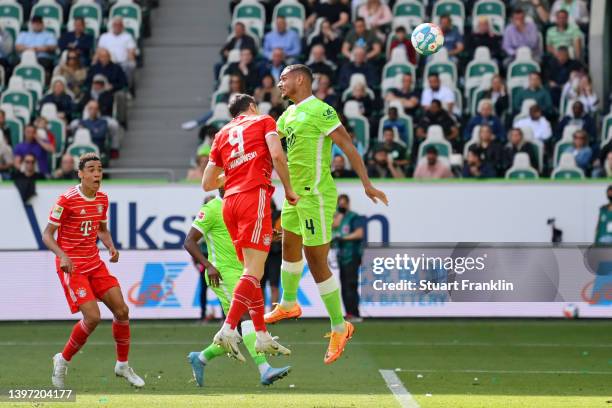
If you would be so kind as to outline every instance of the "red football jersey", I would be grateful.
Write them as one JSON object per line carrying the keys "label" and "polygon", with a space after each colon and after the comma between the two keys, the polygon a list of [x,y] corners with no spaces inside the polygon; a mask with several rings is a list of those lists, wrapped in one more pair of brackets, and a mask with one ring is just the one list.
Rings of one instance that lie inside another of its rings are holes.
{"label": "red football jersey", "polygon": [[81,191],[79,186],[75,186],[59,197],[50,213],[48,222],[59,226],[57,241],[60,247],[73,262],[74,269],[73,273],[86,273],[98,267],[101,262],[97,245],[97,234],[100,222],[107,222],[108,197],[105,193],[98,191],[95,198],[86,197]]}
{"label": "red football jersey", "polygon": [[227,196],[252,189],[263,185],[267,186],[271,185],[272,159],[266,141],[267,136],[277,134],[276,123],[273,118],[267,115],[259,116],[238,116],[220,130],[216,135],[211,150],[209,162],[219,167],[223,167],[225,175],[225,196]]}

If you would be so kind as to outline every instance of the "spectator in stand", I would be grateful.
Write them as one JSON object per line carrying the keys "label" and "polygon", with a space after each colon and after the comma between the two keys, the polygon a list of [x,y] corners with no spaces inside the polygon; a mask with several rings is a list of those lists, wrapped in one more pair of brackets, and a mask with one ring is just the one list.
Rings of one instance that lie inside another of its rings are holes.
{"label": "spectator in stand", "polygon": [[452,60],[456,62],[459,55],[465,49],[464,45],[463,36],[458,29],[452,25],[452,21],[450,15],[446,14],[440,17],[440,27],[444,35],[444,48],[446,48],[449,56]]}
{"label": "spectator in stand", "polygon": [[40,170],[40,166],[38,165],[36,156],[31,153],[24,154],[24,156],[13,176],[14,183],[21,197],[23,202],[29,201],[32,197],[36,195],[36,180],[45,180],[46,176]]}
{"label": "spectator in stand", "polygon": [[487,164],[494,172],[498,176],[503,176],[503,145],[495,138],[491,127],[485,124],[480,126],[479,133],[478,143],[469,147],[475,149],[476,153],[479,155],[481,162]]}
{"label": "spectator in stand", "polygon": [[453,178],[453,174],[448,165],[439,160],[438,155],[438,151],[435,146],[427,146],[425,150],[426,158],[425,160],[420,160],[415,170],[413,177],[418,180]]}
{"label": "spectator in stand", "polygon": [[505,129],[500,119],[494,115],[493,102],[489,99],[484,99],[480,101],[478,114],[470,119],[464,131],[464,140],[470,140],[471,138],[474,127],[479,126],[486,125],[491,128],[496,140],[501,142],[505,140]]}
{"label": "spectator in stand", "polygon": [[557,139],[561,138],[565,127],[569,125],[577,126],[579,128],[585,131],[588,135],[590,141],[596,141],[596,125],[594,119],[586,112],[585,112],[583,103],[578,100],[572,104],[572,110],[571,114],[565,115],[559,123],[557,129]]}
{"label": "spectator in stand", "polygon": [[49,154],[54,153],[55,149],[52,143],[48,140],[38,135],[36,127],[30,124],[25,126],[24,133],[24,141],[14,146],[13,154],[14,154],[14,167],[19,170],[26,155],[30,154],[34,156],[38,165],[38,169],[44,174],[47,174],[49,170]]}
{"label": "spectator in stand", "polygon": [[417,145],[426,138],[428,128],[433,125],[438,125],[442,127],[446,139],[452,144],[454,152],[461,152],[461,141],[459,135],[459,129],[458,124],[455,118],[442,108],[442,104],[438,99],[433,99],[429,107],[419,122],[416,130],[417,140]]}
{"label": "spectator in stand", "polygon": [[254,93],[254,97],[257,103],[266,102],[270,103],[272,107],[281,106],[283,103],[280,91],[275,83],[274,78],[271,74],[265,74],[261,80],[260,86],[256,88]]}
{"label": "spectator in stand", "polygon": [[0,109],[0,130],[7,139],[9,145],[12,145],[11,139],[11,132],[6,122],[6,115],[5,111]]}
{"label": "spectator in stand", "polygon": [[496,114],[500,118],[508,109],[509,99],[504,81],[504,79],[498,74],[493,76],[491,83],[491,89],[485,93],[485,97],[491,100],[494,105]]}
{"label": "spectator in stand", "polygon": [[405,146],[395,141],[395,136],[393,128],[389,127],[383,128],[382,142],[378,144],[377,148],[381,148],[385,150],[388,154],[390,159],[393,161],[393,165],[403,170],[409,164],[409,160]]}
{"label": "spectator in stand", "polygon": [[341,52],[342,42],[341,38],[333,28],[328,20],[324,20],[321,24],[321,29],[319,34],[312,38],[310,45],[312,48],[316,45],[321,45],[324,47],[327,59],[337,64],[338,62],[338,56]]}
{"label": "spectator in stand", "polygon": [[90,65],[92,52],[94,48],[94,40],[93,35],[86,33],[85,29],[86,27],[84,17],[74,17],[74,26],[73,31],[67,32],[61,35],[58,44],[59,47],[62,52],[66,50],[77,51],[80,59],[80,64],[86,67]]}
{"label": "spectator in stand", "polygon": [[365,20],[362,18],[357,18],[354,23],[354,28],[348,33],[342,46],[342,53],[346,59],[350,59],[354,49],[357,48],[364,48],[366,52],[365,59],[368,61],[374,60],[380,56],[382,51],[382,46],[380,40],[374,32],[370,30],[367,30]]}
{"label": "spectator in stand", "polygon": [[506,66],[515,58],[518,48],[523,47],[527,47],[531,50],[532,56],[535,60],[540,60],[542,50],[540,49],[538,29],[534,23],[526,21],[525,12],[519,8],[512,11],[511,23],[505,29],[503,37],[503,48],[507,56],[505,63]]}
{"label": "spectator in stand", "polygon": [[331,29],[337,32],[350,21],[350,8],[340,0],[329,0],[326,2],[317,1],[313,7],[313,11],[308,17],[305,22],[305,29],[311,29],[318,18],[324,18],[330,25]]}
{"label": "spectator in stand", "polygon": [[517,96],[513,102],[513,110],[515,114],[520,111],[523,101],[527,99],[533,99],[541,108],[546,116],[552,116],[553,112],[553,108],[552,99],[549,91],[543,87],[540,73],[536,72],[529,73],[528,83],[528,87],[518,91]]}
{"label": "spectator in stand", "polygon": [[356,83],[353,87],[349,96],[345,102],[351,101],[355,101],[359,103],[361,113],[367,118],[371,118],[373,114],[374,108],[374,101],[371,97],[366,91],[366,86],[361,83]]}
{"label": "spectator in stand", "polygon": [[530,164],[533,168],[538,169],[538,158],[535,146],[530,142],[525,140],[522,130],[519,128],[512,128],[509,133],[508,142],[504,149],[502,159],[504,172],[508,170],[512,166],[515,154],[521,152],[527,153],[530,160]]}
{"label": "spectator in stand", "polygon": [[555,18],[557,18],[559,10],[564,10],[568,13],[571,20],[575,23],[581,26],[586,26],[589,21],[589,10],[585,1],[583,0],[556,0],[553,4],[550,13],[551,22],[555,24]]}
{"label": "spectator in stand", "polygon": [[14,41],[11,34],[4,28],[0,27],[0,65],[4,68],[6,77],[11,73],[12,65],[9,58],[13,52]]}
{"label": "spectator in stand", "polygon": [[384,39],[383,29],[391,23],[393,16],[389,7],[386,3],[382,3],[381,0],[367,0],[367,2],[358,7],[358,16],[364,19],[367,28],[376,32]]}
{"label": "spectator in stand", "polygon": [[338,104],[338,96],[331,85],[331,80],[327,75],[323,74],[319,74],[319,75],[314,92],[315,96],[328,104],[333,107],[336,107]]}
{"label": "spectator in stand", "polygon": [[383,127],[392,129],[394,128],[397,130],[399,138],[406,143],[408,140],[408,129],[407,129],[404,121],[399,119],[399,113],[397,107],[388,107],[387,119],[383,123]]}
{"label": "spectator in stand", "polygon": [[291,60],[295,60],[301,54],[301,41],[298,34],[294,30],[288,29],[285,17],[280,16],[276,18],[276,26],[274,30],[267,33],[264,38],[263,47],[263,52],[268,60],[272,60],[274,50],[279,48],[283,50],[285,56]]}
{"label": "spectator in stand", "polygon": [[112,60],[122,68],[126,76],[129,88],[133,88],[134,72],[136,68],[136,44],[131,34],[124,30],[123,19],[120,17],[113,17],[111,30],[101,35],[98,44],[98,48],[104,48],[108,50],[112,56]]}
{"label": "spectator in stand", "polygon": [[64,78],[60,76],[52,78],[51,87],[52,92],[43,97],[40,103],[42,107],[46,103],[51,103],[56,106],[59,117],[69,122],[71,119],[72,113],[74,109],[74,102],[71,96],[66,91],[66,82]]}
{"label": "spectator in stand", "polygon": [[373,156],[373,160],[367,167],[368,176],[372,178],[404,178],[405,176],[402,170],[396,167],[386,150],[382,147],[378,147],[374,152]]}
{"label": "spectator in stand", "polygon": [[334,64],[329,62],[326,58],[325,49],[323,45],[317,44],[312,47],[310,54],[310,59],[307,64],[310,69],[315,77],[320,74],[325,74],[330,78],[334,78],[334,72],[336,68]]}
{"label": "spectator in stand", "polygon": [[417,57],[416,52],[414,48],[410,39],[407,35],[406,29],[402,26],[398,26],[395,30],[395,34],[391,42],[389,49],[390,54],[396,47],[401,47],[405,50],[407,59],[411,64],[416,65],[417,63]]}
{"label": "spectator in stand", "polygon": [[97,101],[99,106],[101,115],[111,117],[113,116],[113,110],[114,98],[111,86],[105,76],[101,74],[96,74],[93,79],[91,88],[88,94],[83,97],[79,105],[79,111],[83,110],[88,102],[92,100]]}
{"label": "spectator in stand", "polygon": [[472,58],[477,47],[483,46],[489,49],[490,54],[493,59],[497,60],[498,64],[502,65],[505,56],[502,47],[502,37],[494,32],[492,30],[489,18],[485,16],[480,16],[478,19],[478,23],[475,31],[469,36],[469,40],[468,42],[470,45],[468,49]]}
{"label": "spectator in stand", "polygon": [[552,135],[552,129],[550,123],[542,114],[542,109],[537,104],[530,107],[529,112],[529,116],[521,119],[515,122],[513,126],[520,128],[529,128],[532,130],[534,138],[544,143],[548,141]]}
{"label": "spectator in stand", "polygon": [[13,168],[13,161],[14,163],[13,153],[10,144],[10,139],[7,135],[0,131],[0,181],[7,180],[11,178],[11,171]]}
{"label": "spectator in stand", "polygon": [[412,90],[413,76],[407,72],[402,75],[402,84],[400,89],[391,88],[385,96],[385,101],[390,102],[397,100],[401,102],[405,113],[411,116],[415,117],[420,109],[420,95],[416,90]]}
{"label": "spectator in stand", "polygon": [[259,83],[260,79],[257,67],[254,61],[254,57],[251,50],[247,48],[240,50],[240,60],[229,65],[225,73],[231,75],[238,75],[242,76],[245,84],[246,92],[252,94]]}
{"label": "spectator in stand", "polygon": [[573,136],[573,144],[566,152],[570,153],[574,156],[577,166],[584,170],[586,173],[590,171],[591,161],[593,157],[593,153],[592,149],[588,146],[589,138],[587,133],[583,130],[577,130]]}
{"label": "spectator in stand", "polygon": [[593,90],[591,79],[589,75],[580,71],[574,71],[570,76],[570,80],[565,85],[562,92],[562,98],[566,98],[568,100],[578,100],[582,102],[585,110],[590,113],[596,113],[598,109],[599,101],[597,94]]}
{"label": "spectator in stand", "polygon": [[523,9],[526,15],[533,17],[539,27],[541,28],[548,24],[549,20],[549,10],[548,6],[549,0],[510,0],[509,5],[510,9],[514,9],[519,8]]}
{"label": "spectator in stand", "polygon": [[97,101],[92,100],[87,104],[85,108],[87,111],[87,119],[82,119],[76,122],[76,127],[74,121],[71,125],[74,131],[78,127],[84,127],[90,131],[92,142],[98,146],[100,152],[106,151],[106,144],[109,137],[109,127],[107,121],[100,116],[99,110],[99,106]]}
{"label": "spectator in stand", "polygon": [[558,106],[561,96],[563,86],[569,81],[571,72],[580,69],[581,65],[576,60],[570,59],[568,48],[565,46],[559,46],[552,54],[548,61],[547,68],[544,72],[548,75],[548,83],[551,94],[551,97],[555,106]]}
{"label": "spectator in stand", "polygon": [[576,60],[582,60],[582,47],[583,35],[579,28],[574,24],[570,24],[568,20],[569,16],[567,11],[561,8],[557,13],[555,26],[549,28],[546,32],[546,44],[548,53],[554,56],[559,47],[563,46],[573,50],[573,55]]}
{"label": "spectator in stand", "polygon": [[60,166],[55,172],[53,172],[52,178],[58,180],[78,180],[78,174],[75,168],[75,162],[73,156],[67,153],[62,156]]}
{"label": "spectator in stand", "polygon": [[357,174],[352,170],[346,168],[346,161],[343,155],[339,154],[333,157],[332,166],[332,178],[357,178]]}
{"label": "spectator in stand", "polygon": [[71,49],[67,51],[65,62],[59,64],[55,69],[53,73],[54,77],[60,76],[65,78],[67,87],[72,93],[74,95],[75,101],[80,101],[83,96],[83,90],[87,77],[87,68],[82,67],[81,63],[81,59],[79,55],[79,51],[75,49]]}
{"label": "spectator in stand", "polygon": [[349,87],[350,79],[353,74],[359,73],[365,76],[368,86],[372,87],[377,85],[379,80],[379,75],[377,75],[376,68],[371,63],[367,61],[366,49],[362,47],[355,47],[352,52],[353,58],[344,64],[340,70],[338,82],[339,89],[345,89]]}
{"label": "spectator in stand", "polygon": [[252,36],[247,33],[245,25],[241,22],[234,23],[234,29],[232,37],[228,41],[223,47],[220,53],[222,57],[223,61],[226,61],[230,51],[235,49],[238,50],[242,50],[247,49],[251,50],[253,56],[257,54],[257,46]]}
{"label": "spectator in stand", "polygon": [[57,142],[54,134],[49,130],[48,123],[47,119],[41,116],[34,120],[34,125],[36,129],[36,133],[38,138],[47,142],[52,145],[54,149],[53,153],[55,153],[57,145]]}
{"label": "spectator in stand", "polygon": [[125,73],[119,65],[111,61],[111,55],[107,49],[103,48],[98,48],[94,58],[93,65],[89,68],[86,83],[87,90],[91,88],[93,78],[96,74],[100,74],[104,75],[112,86],[113,93],[120,91],[126,88],[128,84]]}
{"label": "spectator in stand", "polygon": [[19,32],[15,44],[15,50],[20,56],[26,50],[30,49],[35,51],[39,64],[43,66],[48,76],[52,70],[54,65],[54,53],[57,47],[57,42],[55,36],[50,32],[45,30],[42,17],[38,16],[33,16],[30,21],[32,30]]}
{"label": "spectator in stand", "polygon": [[208,144],[204,144],[198,149],[196,161],[196,165],[189,170],[186,177],[187,180],[196,181],[201,181],[203,177],[204,171],[207,166],[209,161],[209,157],[211,148]]}
{"label": "spectator in stand", "polygon": [[421,104],[424,110],[428,110],[433,100],[437,100],[441,102],[445,110],[452,113],[455,113],[455,94],[451,89],[444,85],[442,85],[438,73],[430,73],[428,77],[428,87],[424,88],[421,95]]}
{"label": "spectator in stand", "polygon": [[496,173],[494,169],[490,163],[482,161],[478,147],[471,147],[468,152],[465,165],[463,171],[462,178],[491,178],[496,177]]}
{"label": "spectator in stand", "polygon": [[[598,178],[612,178],[612,150],[608,149],[602,157],[600,166],[593,170],[593,177]],[[609,196],[611,200],[611,206],[612,204],[612,196]]]}
{"label": "spectator in stand", "polygon": [[[360,156],[363,157],[366,152],[363,143],[357,139],[357,137],[353,129],[349,125],[344,125],[351,138],[353,144]],[[339,155],[344,155],[343,151],[334,143],[332,146],[332,157]],[[343,123],[347,121],[342,120]]]}
{"label": "spectator in stand", "polygon": [[283,49],[279,48],[275,48],[272,52],[270,61],[266,61],[260,66],[259,71],[261,78],[267,74],[271,74],[277,84],[279,80],[281,73],[287,65],[285,61],[285,55]]}

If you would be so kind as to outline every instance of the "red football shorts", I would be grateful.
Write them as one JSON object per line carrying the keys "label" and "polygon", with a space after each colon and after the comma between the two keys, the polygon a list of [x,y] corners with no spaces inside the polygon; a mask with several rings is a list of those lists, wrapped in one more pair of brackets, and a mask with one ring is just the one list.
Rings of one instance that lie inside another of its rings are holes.
{"label": "red football shorts", "polygon": [[78,269],[69,274],[62,271],[59,265],[59,259],[56,259],[56,269],[66,297],[69,306],[72,313],[79,312],[79,306],[87,302],[99,300],[111,287],[119,286],[119,282],[114,276],[110,274],[105,264],[101,261],[98,267],[85,274],[78,273]]}
{"label": "red football shorts", "polygon": [[268,252],[272,241],[272,231],[271,198],[275,188],[271,186],[265,187],[261,186],[247,191],[234,194],[228,197],[224,198],[223,211],[223,217],[236,250],[239,260],[243,261],[242,248],[250,248]]}

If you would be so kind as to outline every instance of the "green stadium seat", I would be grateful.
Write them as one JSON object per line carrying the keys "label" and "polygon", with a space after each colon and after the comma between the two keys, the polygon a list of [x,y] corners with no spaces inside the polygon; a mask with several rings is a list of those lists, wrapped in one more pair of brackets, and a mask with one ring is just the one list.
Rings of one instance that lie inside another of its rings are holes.
{"label": "green stadium seat", "polygon": [[443,129],[438,125],[431,125],[427,130],[427,135],[425,140],[420,144],[417,157],[419,162],[425,158],[427,147],[434,146],[437,150],[439,159],[448,164],[450,163],[450,156],[452,153],[452,145],[444,138]]}
{"label": "green stadium seat", "polygon": [[500,0],[478,0],[473,8],[472,15],[472,23],[475,27],[478,18],[483,16],[488,18],[493,32],[501,35],[505,29],[506,13],[506,9],[504,3]]}
{"label": "green stadium seat", "polygon": [[73,29],[74,25],[74,19],[77,17],[82,17],[85,21],[86,31],[94,36],[94,38],[99,38],[103,17],[101,7],[93,0],[78,0],[70,9],[68,28],[69,31]]}
{"label": "green stadium seat", "polygon": [[118,0],[111,8],[109,14],[109,19],[112,19],[116,17],[121,17],[125,28],[133,37],[137,41],[140,37],[142,26],[142,12],[141,7],[132,0]]}
{"label": "green stadium seat", "polygon": [[478,87],[482,82],[483,77],[487,74],[498,74],[499,69],[496,61],[491,58],[489,48],[480,46],[475,51],[474,57],[468,64],[465,71],[465,96],[469,98],[472,91]]}
{"label": "green stadium seat", "polygon": [[235,6],[232,19],[232,25],[239,21],[245,24],[248,30],[254,34],[255,34],[259,41],[262,39],[264,34],[266,14],[263,5],[256,0],[243,0]]}
{"label": "green stadium seat", "polygon": [[406,30],[409,33],[417,26],[424,21],[425,13],[424,7],[421,1],[417,0],[398,0],[393,7],[393,15],[392,26],[393,30],[402,25]]}
{"label": "green stadium seat", "polygon": [[38,62],[34,51],[30,50],[27,50],[22,53],[20,64],[15,67],[13,74],[13,76],[20,77],[23,79],[23,83],[25,88],[32,92],[34,97],[33,106],[36,106],[37,101],[42,97],[45,84],[45,72],[43,67]]}
{"label": "green stadium seat", "polygon": [[573,135],[580,127],[573,125],[567,125],[563,130],[562,138],[555,144],[553,156],[553,166],[558,166],[562,155],[573,146]]}
{"label": "green stadium seat", "polygon": [[570,153],[563,153],[560,159],[559,164],[554,170],[551,175],[551,178],[556,180],[563,179],[584,179],[584,173],[582,169],[577,166],[575,160],[574,156]]}
{"label": "green stadium seat", "polygon": [[274,7],[272,18],[273,22],[280,16],[285,17],[288,27],[296,31],[302,37],[304,33],[304,21],[306,18],[305,7],[296,0],[283,0]]}
{"label": "green stadium seat", "polygon": [[608,141],[612,140],[612,131],[611,133],[612,125],[612,112],[603,117],[602,126],[601,136],[600,138],[602,146],[606,144]]}
{"label": "green stadium seat", "polygon": [[426,64],[424,69],[423,80],[423,87],[428,87],[428,76],[434,73],[439,75],[448,74],[451,79],[453,84],[456,84],[458,80],[457,68],[455,63],[449,59],[447,49],[443,48],[432,56]]}
{"label": "green stadium seat", "polygon": [[24,124],[21,119],[17,118],[14,114],[13,105],[4,103],[0,105],[0,109],[4,111],[5,115],[5,119],[6,127],[10,130],[11,142],[12,147],[17,145],[15,144],[21,143],[23,139],[24,128]]}
{"label": "green stadium seat", "polygon": [[23,23],[23,10],[21,5],[14,0],[0,0],[0,26],[12,35],[13,41],[15,41]]}
{"label": "green stadium seat", "polygon": [[25,88],[22,78],[14,74],[10,79],[8,88],[2,94],[0,101],[1,104],[7,104],[12,105],[14,116],[20,119],[24,125],[30,122],[30,121],[34,106],[32,94]]}
{"label": "green stadium seat", "polygon": [[513,164],[507,171],[505,175],[505,179],[512,179],[531,180],[539,178],[538,172],[531,166],[528,154],[522,152],[515,154]]}
{"label": "green stadium seat", "polygon": [[78,158],[83,154],[88,153],[93,153],[100,154],[98,146],[92,142],[91,135],[88,129],[84,128],[79,128],[75,133],[73,143],[67,147],[66,152],[75,158],[75,162],[78,162]]}
{"label": "green stadium seat", "polygon": [[348,101],[344,107],[344,114],[350,127],[352,128],[357,140],[361,142],[366,150],[369,148],[370,140],[370,127],[369,122],[366,117],[361,114],[360,110],[359,103],[355,101]]}
{"label": "green stadium seat", "polygon": [[[399,133],[396,133],[398,137],[396,141],[404,145],[407,149],[407,151],[412,151],[412,148],[414,140],[414,129],[413,122],[411,117],[403,113],[403,108],[400,104],[392,103],[389,104],[389,107],[394,107],[398,108],[398,120],[402,122],[406,129],[406,135],[403,137],[399,136]],[[379,124],[377,138],[378,140],[382,140],[383,130],[385,126],[385,121],[389,119],[388,113],[380,119]]]}
{"label": "green stadium seat", "polygon": [[46,30],[53,32],[56,38],[60,36],[63,24],[63,8],[54,0],[41,0],[32,7],[31,15],[40,16],[43,20],[44,25]]}
{"label": "green stadium seat", "polygon": [[447,14],[451,17],[452,24],[458,28],[459,32],[463,34],[464,30],[465,20],[465,9],[464,5],[461,1],[457,0],[438,0],[433,7],[432,15],[434,23],[439,25],[440,17]]}

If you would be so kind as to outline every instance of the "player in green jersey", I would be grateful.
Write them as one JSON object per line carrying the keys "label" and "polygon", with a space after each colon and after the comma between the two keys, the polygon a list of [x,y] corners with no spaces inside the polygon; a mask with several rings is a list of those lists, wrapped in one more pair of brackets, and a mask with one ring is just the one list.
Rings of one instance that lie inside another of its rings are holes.
{"label": "player in green jersey", "polygon": [[[207,201],[201,208],[184,242],[184,247],[193,258],[206,269],[206,281],[218,298],[225,313],[228,313],[235,287],[243,273],[243,266],[238,259],[233,243],[223,219],[222,212],[222,198],[216,197]],[[254,326],[247,312],[241,323],[243,341],[259,370],[261,384],[269,385],[286,376],[290,372],[290,367],[274,368],[269,365],[264,355],[255,351],[256,334]],[[204,374],[204,367],[210,360],[227,353],[221,346],[211,343],[207,348],[200,352],[191,352],[188,356],[188,360],[191,365],[194,377],[199,387],[203,386]],[[201,252],[198,242],[204,236],[209,252],[210,261]],[[222,196],[224,191],[220,190]]]}
{"label": "player in green jersey", "polygon": [[293,189],[300,197],[298,204],[291,207],[286,201],[283,207],[281,222],[283,233],[281,280],[283,291],[282,301],[273,311],[265,315],[266,324],[289,318],[298,318],[302,312],[296,301],[298,288],[303,268],[302,249],[330,317],[332,329],[329,346],[324,359],[325,364],[330,364],[340,357],[347,342],[352,335],[355,328],[343,318],[339,287],[328,266],[327,261],[332,235],[332,223],[337,201],[337,190],[331,174],[331,152],[333,143],[339,146],[348,158],[354,171],[359,175],[366,194],[374,203],[381,201],[388,205],[387,195],[374,187],[368,177],[365,166],[348,133],[340,121],[334,109],[312,94],[312,73],[308,67],[299,64],[286,67],[281,74],[278,85],[283,96],[295,103],[288,108],[277,121],[277,129],[280,136],[286,139],[289,172]]}

